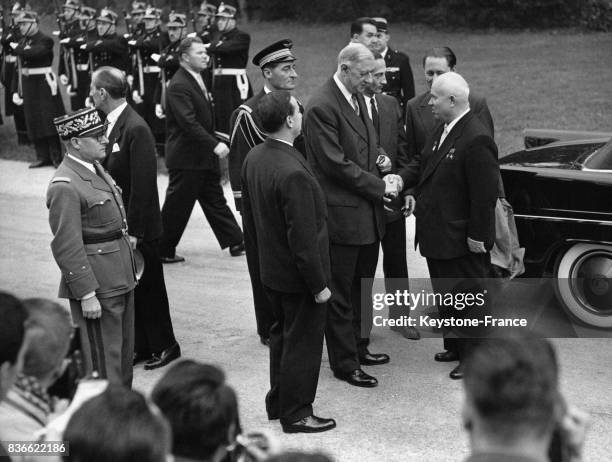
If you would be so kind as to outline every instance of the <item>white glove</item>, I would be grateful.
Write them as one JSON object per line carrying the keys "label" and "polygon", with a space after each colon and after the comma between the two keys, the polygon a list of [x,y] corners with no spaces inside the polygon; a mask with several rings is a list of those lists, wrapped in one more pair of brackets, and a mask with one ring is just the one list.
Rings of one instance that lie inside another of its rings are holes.
{"label": "white glove", "polygon": [[217,144],[217,145],[214,149],[214,153],[221,159],[225,158],[229,153],[229,148],[225,143],[221,142]]}
{"label": "white glove", "polygon": [[19,93],[13,93],[12,98],[13,103],[18,106],[21,106],[23,103],[23,99],[17,94]]}
{"label": "white glove", "polygon": [[95,295],[91,297],[81,300],[81,306],[84,318],[89,319],[96,319],[101,317],[101,306],[99,301]]}
{"label": "white glove", "polygon": [[59,79],[62,85],[67,86],[69,82],[67,75],[63,74],[62,73],[59,77]]}
{"label": "white glove", "polygon": [[131,88],[133,85],[134,79],[133,75],[127,75],[126,79],[127,79],[128,84]]}
{"label": "white glove", "polygon": [[62,44],[66,44],[70,43],[70,38],[65,38],[58,41],[60,42],[58,43]]}
{"label": "white glove", "polygon": [[132,95],[133,100],[135,104],[140,104],[144,101],[143,100],[137,90],[133,90]]}
{"label": "white glove", "polygon": [[162,107],[161,104],[156,104],[155,107],[155,114],[157,118],[161,119],[165,118],[165,115]]}
{"label": "white glove", "polygon": [[331,292],[329,288],[325,287],[322,291],[314,295],[315,301],[318,305],[319,304],[327,302],[331,297]]}
{"label": "white glove", "polygon": [[93,108],[94,106],[92,99],[88,96],[85,101],[85,107],[89,108]]}

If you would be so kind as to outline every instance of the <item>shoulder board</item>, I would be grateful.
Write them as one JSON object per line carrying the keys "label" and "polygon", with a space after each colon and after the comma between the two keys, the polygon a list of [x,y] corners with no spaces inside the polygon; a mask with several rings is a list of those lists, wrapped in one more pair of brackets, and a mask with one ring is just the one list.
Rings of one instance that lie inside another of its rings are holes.
{"label": "shoulder board", "polygon": [[54,177],[51,181],[51,183],[62,182],[70,183],[71,181],[72,180],[68,177]]}

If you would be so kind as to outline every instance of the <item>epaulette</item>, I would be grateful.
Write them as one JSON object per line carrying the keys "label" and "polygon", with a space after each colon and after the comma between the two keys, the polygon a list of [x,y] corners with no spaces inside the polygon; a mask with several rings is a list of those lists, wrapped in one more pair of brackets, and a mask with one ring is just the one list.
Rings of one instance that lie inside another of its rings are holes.
{"label": "epaulette", "polygon": [[62,182],[70,183],[71,181],[72,180],[68,177],[54,177],[51,181],[51,183]]}

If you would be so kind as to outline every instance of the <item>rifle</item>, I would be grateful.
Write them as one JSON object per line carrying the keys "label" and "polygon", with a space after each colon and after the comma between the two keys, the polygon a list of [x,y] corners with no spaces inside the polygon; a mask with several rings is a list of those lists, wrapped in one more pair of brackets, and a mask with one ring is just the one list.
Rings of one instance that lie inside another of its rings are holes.
{"label": "rifle", "polygon": [[196,21],[195,15],[194,11],[193,6],[193,1],[191,0],[189,0],[188,5],[191,17],[191,21],[194,32],[197,36]]}
{"label": "rifle", "polygon": [[[66,72],[70,74],[70,80],[73,85],[77,80],[76,67],[74,61],[74,52],[69,49],[63,44],[60,43],[61,58],[62,58]],[[58,25],[60,42],[65,37],[66,31],[66,24],[60,7],[57,0],[54,0],[54,6],[56,13],[56,20]]]}

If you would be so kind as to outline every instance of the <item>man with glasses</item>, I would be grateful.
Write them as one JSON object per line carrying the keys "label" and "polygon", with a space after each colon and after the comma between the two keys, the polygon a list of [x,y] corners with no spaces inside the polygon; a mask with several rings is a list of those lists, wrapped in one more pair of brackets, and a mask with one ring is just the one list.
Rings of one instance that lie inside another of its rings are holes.
{"label": "man with glasses", "polygon": [[87,373],[95,371],[112,382],[131,386],[134,339],[134,310],[135,264],[127,228],[127,218],[121,195],[114,181],[99,163],[106,155],[106,128],[95,109],[91,108],[54,119],[54,123],[66,150],[66,155],[47,189],[47,206],[49,210],[49,221],[53,237],[51,249],[62,274],[58,297],[69,299],[73,320],[80,328],[84,360]]}

